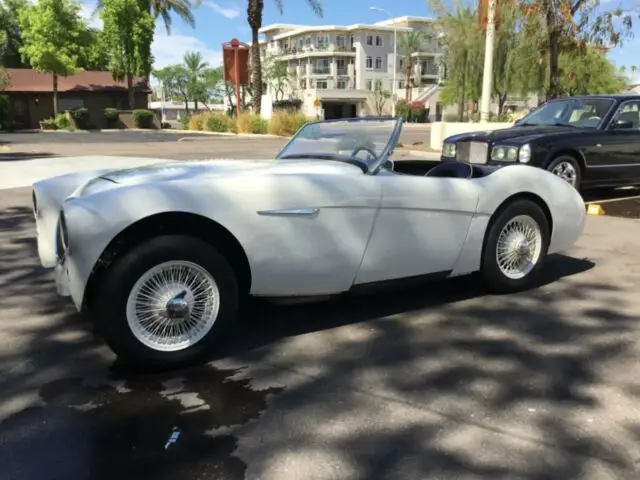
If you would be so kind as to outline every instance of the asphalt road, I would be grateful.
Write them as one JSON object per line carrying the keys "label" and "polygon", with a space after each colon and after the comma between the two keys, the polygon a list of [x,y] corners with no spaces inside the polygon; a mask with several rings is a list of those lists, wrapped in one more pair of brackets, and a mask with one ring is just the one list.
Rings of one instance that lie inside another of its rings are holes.
{"label": "asphalt road", "polygon": [[543,283],[532,291],[507,296],[486,296],[471,278],[427,284],[418,289],[291,307],[270,307],[256,302],[246,308],[228,345],[202,367],[156,375],[136,373],[121,367],[92,331],[90,321],[79,318],[69,304],[56,298],[50,272],[38,267],[28,188],[0,190],[0,471],[6,480],[101,479],[367,479],[631,479],[640,476],[640,326],[638,322],[640,267],[637,252],[640,222],[608,217],[589,217],[585,234],[567,255],[550,257]]}

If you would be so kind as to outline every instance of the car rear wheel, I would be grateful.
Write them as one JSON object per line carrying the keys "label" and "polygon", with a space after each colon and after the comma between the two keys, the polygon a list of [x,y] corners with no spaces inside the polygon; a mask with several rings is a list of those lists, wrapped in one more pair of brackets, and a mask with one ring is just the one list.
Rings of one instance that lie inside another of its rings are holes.
{"label": "car rear wheel", "polygon": [[546,258],[550,236],[548,220],[542,210],[535,202],[528,200],[516,200],[497,212],[491,222],[485,240],[482,259],[481,274],[489,290],[498,293],[506,293],[525,289],[532,286]]}
{"label": "car rear wheel", "polygon": [[111,266],[97,292],[94,302],[98,326],[106,341],[117,356],[129,363],[143,367],[171,367],[192,362],[211,351],[236,317],[238,302],[238,288],[233,269],[221,254],[207,243],[189,236],[169,235],[152,239],[134,248]]}
{"label": "car rear wheel", "polygon": [[547,167],[547,170],[564,180],[578,190],[581,184],[581,169],[579,164],[573,156],[563,155],[551,161]]}

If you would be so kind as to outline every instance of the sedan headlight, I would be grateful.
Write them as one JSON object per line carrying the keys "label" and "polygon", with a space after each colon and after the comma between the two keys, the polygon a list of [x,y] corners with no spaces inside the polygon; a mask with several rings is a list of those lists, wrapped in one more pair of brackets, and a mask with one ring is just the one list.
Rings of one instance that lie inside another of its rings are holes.
{"label": "sedan headlight", "polygon": [[495,161],[510,162],[515,162],[518,158],[518,147],[506,146],[497,146],[492,149],[491,154],[491,159]]}
{"label": "sedan headlight", "polygon": [[454,143],[444,143],[443,146],[442,152],[442,156],[450,158],[455,158],[456,156],[456,144]]}
{"label": "sedan headlight", "polygon": [[524,144],[519,150],[518,159],[520,163],[528,163],[531,159],[531,148],[529,144]]}

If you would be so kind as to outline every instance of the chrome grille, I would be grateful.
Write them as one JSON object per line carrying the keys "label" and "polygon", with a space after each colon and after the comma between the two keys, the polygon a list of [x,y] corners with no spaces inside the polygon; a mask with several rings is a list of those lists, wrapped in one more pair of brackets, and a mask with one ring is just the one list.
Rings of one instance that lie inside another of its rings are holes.
{"label": "chrome grille", "polygon": [[479,164],[487,164],[488,148],[488,144],[485,142],[459,142],[456,146],[456,159],[462,161]]}

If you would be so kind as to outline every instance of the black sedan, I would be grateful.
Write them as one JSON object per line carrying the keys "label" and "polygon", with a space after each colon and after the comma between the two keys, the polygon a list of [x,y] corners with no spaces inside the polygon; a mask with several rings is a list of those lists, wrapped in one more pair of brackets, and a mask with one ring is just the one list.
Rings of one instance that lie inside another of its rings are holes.
{"label": "black sedan", "polygon": [[490,131],[467,133],[451,136],[444,140],[441,160],[497,165],[506,165],[516,163],[526,164],[546,169],[559,176],[579,189],[626,186],[640,184],[640,95],[622,94],[570,97],[549,101],[520,120],[511,128]]}

